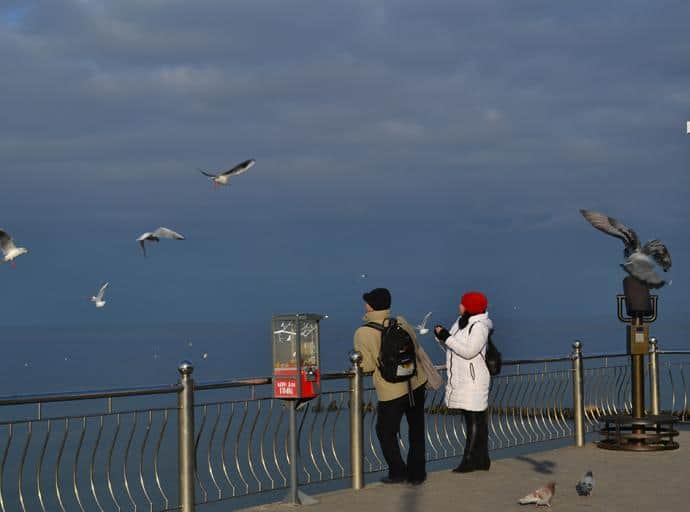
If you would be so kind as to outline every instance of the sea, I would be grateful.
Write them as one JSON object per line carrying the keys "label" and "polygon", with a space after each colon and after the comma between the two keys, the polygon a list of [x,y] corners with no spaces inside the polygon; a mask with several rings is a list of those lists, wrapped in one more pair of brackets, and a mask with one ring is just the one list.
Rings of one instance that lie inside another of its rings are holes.
{"label": "sea", "polygon": [[[54,392],[105,389],[175,383],[178,379],[177,367],[182,360],[193,362],[195,379],[199,382],[265,376],[270,376],[272,369],[270,318],[245,324],[173,323],[166,325],[32,326],[10,326],[2,329],[4,357],[3,370],[0,374],[0,396]],[[565,356],[569,354],[574,340],[582,340],[584,354],[625,353],[625,327],[614,314],[589,316],[567,315],[531,316],[517,314],[494,317],[495,327],[494,340],[505,359],[512,360]],[[348,354],[352,348],[352,333],[361,323],[361,312],[351,311],[349,315],[332,315],[321,321],[320,350],[320,367],[322,372],[342,371],[349,367]],[[688,337],[690,321],[686,315],[670,314],[659,318],[651,327],[651,335],[658,337],[660,349],[667,350],[690,348]],[[444,355],[430,334],[418,338],[435,363],[444,363]],[[452,313],[430,320],[448,325],[455,319]],[[424,311],[406,317],[412,322],[423,317]]]}

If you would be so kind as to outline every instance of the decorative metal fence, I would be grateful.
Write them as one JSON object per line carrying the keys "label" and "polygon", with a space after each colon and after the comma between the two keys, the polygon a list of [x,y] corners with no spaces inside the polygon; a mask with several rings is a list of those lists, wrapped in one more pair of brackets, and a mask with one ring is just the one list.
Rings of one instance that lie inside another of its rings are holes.
{"label": "decorative metal fence", "polygon": [[[0,399],[0,511],[139,511],[194,510],[195,506],[289,487],[292,458],[288,445],[289,409],[283,401],[272,399],[271,378],[194,384],[188,365],[179,383],[173,385],[122,390],[10,397]],[[493,379],[490,394],[490,446],[493,450],[569,438],[595,431],[600,416],[630,411],[630,368],[626,355],[582,356],[578,348],[570,357],[505,362],[501,375]],[[350,371],[323,375],[322,395],[297,407],[300,484],[352,478],[354,488],[361,487],[362,475],[387,469],[375,435],[377,397],[366,376],[362,389],[362,371],[355,367]],[[648,372],[653,407],[688,421],[690,351],[661,352],[653,345]],[[466,437],[461,415],[443,406],[444,389],[426,393],[426,457],[431,462],[461,455]],[[406,450],[406,431],[403,425],[400,438],[401,449]],[[357,430],[361,432],[361,443],[357,442]]]}

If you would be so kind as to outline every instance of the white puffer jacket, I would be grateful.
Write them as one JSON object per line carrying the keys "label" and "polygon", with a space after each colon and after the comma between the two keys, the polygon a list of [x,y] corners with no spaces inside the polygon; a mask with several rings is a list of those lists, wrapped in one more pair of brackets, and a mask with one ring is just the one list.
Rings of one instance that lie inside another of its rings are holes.
{"label": "white puffer jacket", "polygon": [[490,376],[484,359],[487,347],[489,333],[494,326],[488,316],[488,312],[470,316],[468,325],[460,331],[457,320],[450,329],[451,336],[445,342],[446,351],[447,379],[445,398],[446,407],[475,411],[487,410],[490,381]]}

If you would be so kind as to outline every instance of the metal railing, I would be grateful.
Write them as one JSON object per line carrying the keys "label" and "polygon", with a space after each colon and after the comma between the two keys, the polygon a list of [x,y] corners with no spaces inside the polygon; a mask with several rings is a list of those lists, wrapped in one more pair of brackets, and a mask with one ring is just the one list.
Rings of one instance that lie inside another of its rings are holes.
{"label": "metal railing", "polygon": [[[322,374],[322,395],[296,408],[298,461],[293,461],[289,445],[289,409],[283,401],[273,399],[271,378],[194,383],[191,363],[180,365],[180,380],[175,385],[90,392],[35,395],[0,398],[0,511],[155,511],[178,510],[191,512],[199,505],[291,487],[290,470],[295,469],[300,484],[350,479],[353,489],[363,488],[365,474],[387,469],[375,435],[377,400],[369,378],[363,375],[355,354],[349,371]],[[490,448],[495,450],[571,437],[576,445],[584,444],[586,433],[595,431],[600,416],[631,411],[629,356],[624,354],[584,355],[578,341],[568,357],[504,362],[502,374],[493,378],[489,398]],[[682,421],[688,421],[688,383],[685,370],[690,363],[690,351],[660,351],[654,342],[649,356],[650,409],[673,413]],[[426,392],[426,460],[435,461],[461,456],[466,438],[461,414],[444,406],[444,389]],[[401,448],[406,451],[406,427],[403,423],[400,438]]]}

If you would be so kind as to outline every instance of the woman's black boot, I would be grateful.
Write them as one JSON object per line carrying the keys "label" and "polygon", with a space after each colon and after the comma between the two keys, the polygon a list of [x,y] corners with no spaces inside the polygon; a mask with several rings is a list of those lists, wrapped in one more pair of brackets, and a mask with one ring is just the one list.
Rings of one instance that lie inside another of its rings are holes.
{"label": "woman's black boot", "polygon": [[478,468],[475,468],[477,448],[477,423],[475,417],[476,413],[472,411],[462,411],[465,418],[466,430],[467,433],[465,447],[463,457],[461,463],[451,471],[458,473],[464,473],[471,472]]}
{"label": "woman's black boot", "polygon": [[477,413],[477,427],[476,431],[477,439],[477,451],[474,455],[475,461],[476,459],[475,469],[480,470],[489,470],[491,463],[489,455],[488,436],[488,411],[485,411]]}

